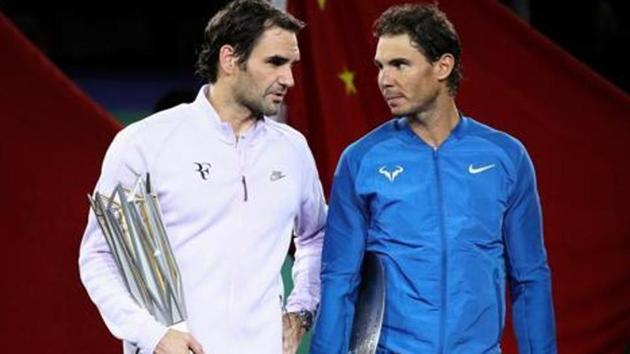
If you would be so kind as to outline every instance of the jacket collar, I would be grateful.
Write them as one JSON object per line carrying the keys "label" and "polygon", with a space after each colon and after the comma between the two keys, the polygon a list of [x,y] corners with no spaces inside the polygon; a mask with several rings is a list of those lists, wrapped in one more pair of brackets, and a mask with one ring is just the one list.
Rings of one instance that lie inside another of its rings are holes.
{"label": "jacket collar", "polygon": [[[192,103],[193,108],[197,111],[195,115],[201,120],[203,125],[211,129],[215,136],[221,140],[229,144],[234,144],[238,141],[230,124],[221,120],[220,117],[212,105],[207,98],[207,93],[210,87],[208,84],[201,87],[196,98]],[[268,117],[263,117],[255,122],[254,126],[249,129],[240,136],[238,140],[251,141],[262,133],[266,129]]]}
{"label": "jacket collar", "polygon": [[[414,133],[411,127],[407,117],[399,117],[395,119],[395,124],[396,128],[404,132],[405,140],[412,142],[418,143],[419,142],[425,145],[430,146]],[[469,124],[469,118],[465,116],[459,111],[459,120],[455,126],[451,131],[449,135],[442,145],[451,139],[460,140],[466,135],[467,128]]]}

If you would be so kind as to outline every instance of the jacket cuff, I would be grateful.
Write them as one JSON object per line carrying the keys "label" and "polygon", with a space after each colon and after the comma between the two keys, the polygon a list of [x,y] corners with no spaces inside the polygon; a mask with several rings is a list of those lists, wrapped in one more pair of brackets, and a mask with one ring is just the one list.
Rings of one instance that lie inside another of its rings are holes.
{"label": "jacket cuff", "polygon": [[286,307],[286,312],[298,312],[302,310],[306,310],[312,313],[315,313],[317,309],[317,305],[318,305],[316,301],[300,301],[299,299],[295,299],[295,297],[289,297]]}
{"label": "jacket cuff", "polygon": [[169,328],[163,325],[156,321],[146,321],[139,334],[139,338],[137,346],[142,354],[153,354],[158,344],[163,337],[165,335]]}

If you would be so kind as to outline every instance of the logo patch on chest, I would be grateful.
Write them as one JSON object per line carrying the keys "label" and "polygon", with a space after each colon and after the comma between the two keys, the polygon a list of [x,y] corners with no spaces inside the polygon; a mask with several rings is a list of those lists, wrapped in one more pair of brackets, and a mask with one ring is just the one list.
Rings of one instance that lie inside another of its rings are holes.
{"label": "logo patch on chest", "polygon": [[270,181],[276,181],[285,177],[287,176],[281,171],[275,170],[271,173],[270,177]]}
{"label": "logo patch on chest", "polygon": [[486,171],[495,167],[495,164],[491,164],[479,167],[474,167],[473,164],[470,164],[468,168],[468,172],[471,174],[477,174]]}
{"label": "logo patch on chest", "polygon": [[385,166],[380,167],[378,171],[380,173],[387,178],[390,182],[394,182],[394,181],[404,170],[403,166],[397,165],[392,169],[389,169]]}
{"label": "logo patch on chest", "polygon": [[200,176],[203,180],[207,180],[210,172],[211,167],[212,167],[210,163],[204,162],[194,162],[192,163],[196,166],[195,170],[200,174]]}

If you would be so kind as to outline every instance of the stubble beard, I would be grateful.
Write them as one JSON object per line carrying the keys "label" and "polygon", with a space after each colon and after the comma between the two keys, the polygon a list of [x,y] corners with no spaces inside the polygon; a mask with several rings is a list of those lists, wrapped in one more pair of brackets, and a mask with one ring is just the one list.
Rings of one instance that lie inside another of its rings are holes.
{"label": "stubble beard", "polygon": [[262,118],[264,116],[269,116],[277,114],[279,108],[275,106],[267,106],[265,100],[266,94],[259,96],[254,92],[255,90],[250,91],[250,87],[245,87],[244,91],[240,89],[235,93],[237,103],[245,107],[250,111],[252,116],[258,119]]}
{"label": "stubble beard", "polygon": [[394,113],[393,109],[391,110],[393,115],[400,117],[407,117],[412,120],[417,120],[421,121],[423,116],[428,112],[434,110],[436,106],[437,101],[439,94],[438,92],[434,92],[429,97],[414,105],[404,111],[402,111],[397,114]]}

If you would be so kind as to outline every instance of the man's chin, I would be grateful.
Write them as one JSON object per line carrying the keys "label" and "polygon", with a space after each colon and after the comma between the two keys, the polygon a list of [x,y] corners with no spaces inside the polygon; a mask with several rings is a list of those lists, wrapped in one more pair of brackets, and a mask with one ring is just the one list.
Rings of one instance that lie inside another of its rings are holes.
{"label": "man's chin", "polygon": [[260,107],[260,109],[255,110],[251,110],[252,114],[252,116],[256,117],[260,119],[264,116],[274,116],[278,114],[279,110],[278,108],[274,107]]}
{"label": "man's chin", "polygon": [[397,117],[399,116],[403,116],[409,114],[404,110],[399,108],[391,107],[390,106],[390,111],[392,115],[393,116]]}
{"label": "man's chin", "polygon": [[410,107],[398,106],[389,106],[390,112],[392,116],[397,117],[408,116],[413,115],[417,113],[417,111]]}
{"label": "man's chin", "polygon": [[281,104],[274,104],[267,107],[266,106],[264,112],[262,113],[266,116],[274,116],[278,114],[279,113]]}

